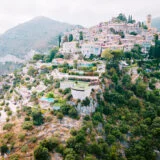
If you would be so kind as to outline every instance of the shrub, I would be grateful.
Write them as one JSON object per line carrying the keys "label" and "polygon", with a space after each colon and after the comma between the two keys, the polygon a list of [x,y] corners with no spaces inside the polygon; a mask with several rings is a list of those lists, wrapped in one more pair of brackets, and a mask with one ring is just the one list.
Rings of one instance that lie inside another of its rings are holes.
{"label": "shrub", "polygon": [[10,116],[12,115],[12,111],[7,111],[7,115]]}
{"label": "shrub", "polygon": [[57,118],[61,120],[62,120],[64,115],[62,114],[64,113],[58,112],[57,114]]}
{"label": "shrub", "polygon": [[36,147],[34,151],[34,159],[37,160],[49,160],[50,158],[50,156],[47,148],[43,147],[40,145]]}
{"label": "shrub", "polygon": [[19,140],[22,141],[25,139],[25,134],[22,134],[22,133],[18,135]]}
{"label": "shrub", "polygon": [[51,92],[50,91],[47,95],[47,98],[54,98],[54,94]]}
{"label": "shrub", "polygon": [[71,89],[70,88],[66,88],[63,92],[64,95],[65,93],[65,95],[71,92]]}
{"label": "shrub", "polygon": [[10,156],[10,160],[19,160],[19,157],[21,157],[17,154],[12,155]]}
{"label": "shrub", "polygon": [[33,127],[33,122],[29,121],[27,121],[23,123],[22,128],[26,130],[31,130]]}
{"label": "shrub", "polygon": [[30,121],[30,117],[26,116],[28,117],[25,117],[25,121]]}
{"label": "shrub", "polygon": [[41,111],[39,110],[35,110],[32,112],[33,124],[35,125],[39,125],[43,124],[43,116]]}
{"label": "shrub", "polygon": [[30,140],[33,144],[34,143],[37,141],[37,138],[35,137],[31,137]]}
{"label": "shrub", "polygon": [[21,148],[21,152],[25,152],[25,154],[28,150],[28,145],[26,145]]}
{"label": "shrub", "polygon": [[1,155],[5,155],[3,154],[7,153],[8,149],[7,145],[3,145],[0,147]]}
{"label": "shrub", "polygon": [[13,133],[8,133],[4,135],[4,138],[8,141],[10,141],[12,139],[13,135]]}
{"label": "shrub", "polygon": [[3,130],[9,130],[7,131],[11,130],[14,125],[15,124],[8,123],[3,126]]}
{"label": "shrub", "polygon": [[53,137],[47,139],[45,139],[42,141],[40,143],[41,146],[46,148],[50,151],[51,151],[57,147],[59,142],[57,138]]}

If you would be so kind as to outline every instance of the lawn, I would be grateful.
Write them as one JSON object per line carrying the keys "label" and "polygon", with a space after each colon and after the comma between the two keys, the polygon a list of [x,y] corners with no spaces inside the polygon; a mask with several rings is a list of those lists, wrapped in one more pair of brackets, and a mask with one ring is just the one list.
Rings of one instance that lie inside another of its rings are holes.
{"label": "lawn", "polygon": [[75,81],[74,85],[75,83],[74,88],[75,89],[87,89],[89,87],[89,83],[87,82],[77,81],[77,84]]}

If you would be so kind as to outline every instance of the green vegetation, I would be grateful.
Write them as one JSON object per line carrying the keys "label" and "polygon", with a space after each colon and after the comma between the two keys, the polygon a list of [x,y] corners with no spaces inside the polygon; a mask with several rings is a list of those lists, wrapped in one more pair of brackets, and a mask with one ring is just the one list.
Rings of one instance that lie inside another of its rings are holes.
{"label": "green vegetation", "polygon": [[43,124],[43,116],[40,110],[34,109],[32,112],[32,116],[34,126],[35,125],[39,125]]}
{"label": "green vegetation", "polygon": [[83,32],[81,32],[80,31],[79,40],[83,40]]}
{"label": "green vegetation", "polygon": [[33,128],[33,122],[29,121],[25,121],[22,126],[23,129],[28,130],[32,130]]}
{"label": "green vegetation", "polygon": [[50,160],[50,156],[47,148],[43,147],[40,145],[41,146],[37,146],[37,147],[34,151],[34,159],[37,160]]}
{"label": "green vegetation", "polygon": [[127,20],[126,16],[122,13],[120,13],[117,18],[119,20],[125,22],[127,22]]}
{"label": "green vegetation", "polygon": [[11,130],[14,125],[15,124],[9,123],[8,123],[3,126],[3,130],[7,130],[7,131]]}
{"label": "green vegetation", "polygon": [[69,36],[69,42],[73,41],[73,35],[71,33]]}

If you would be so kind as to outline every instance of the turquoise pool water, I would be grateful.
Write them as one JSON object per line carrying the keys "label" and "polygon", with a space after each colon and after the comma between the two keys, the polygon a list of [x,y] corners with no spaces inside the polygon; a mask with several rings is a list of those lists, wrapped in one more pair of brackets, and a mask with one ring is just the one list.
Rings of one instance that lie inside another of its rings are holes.
{"label": "turquoise pool water", "polygon": [[50,102],[48,103],[53,103],[54,101],[54,99],[53,98],[49,98],[43,97],[42,96],[41,101]]}
{"label": "turquoise pool water", "polygon": [[94,65],[92,64],[82,64],[84,63],[77,65],[80,67],[92,67]]}

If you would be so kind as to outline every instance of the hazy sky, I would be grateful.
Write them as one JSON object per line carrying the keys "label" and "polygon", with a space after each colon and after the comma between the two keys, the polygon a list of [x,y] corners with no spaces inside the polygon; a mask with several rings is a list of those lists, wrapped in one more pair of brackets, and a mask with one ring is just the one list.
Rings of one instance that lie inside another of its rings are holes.
{"label": "hazy sky", "polygon": [[79,24],[85,26],[91,26],[96,24],[102,21],[106,21],[121,12],[127,14],[125,15],[132,14],[137,20],[145,20],[147,14],[152,14],[153,17],[157,17],[160,16],[160,0],[0,0],[0,33],[2,33],[8,29],[16,25],[31,19],[37,16],[46,16],[51,18],[55,20],[66,22],[73,24]]}

